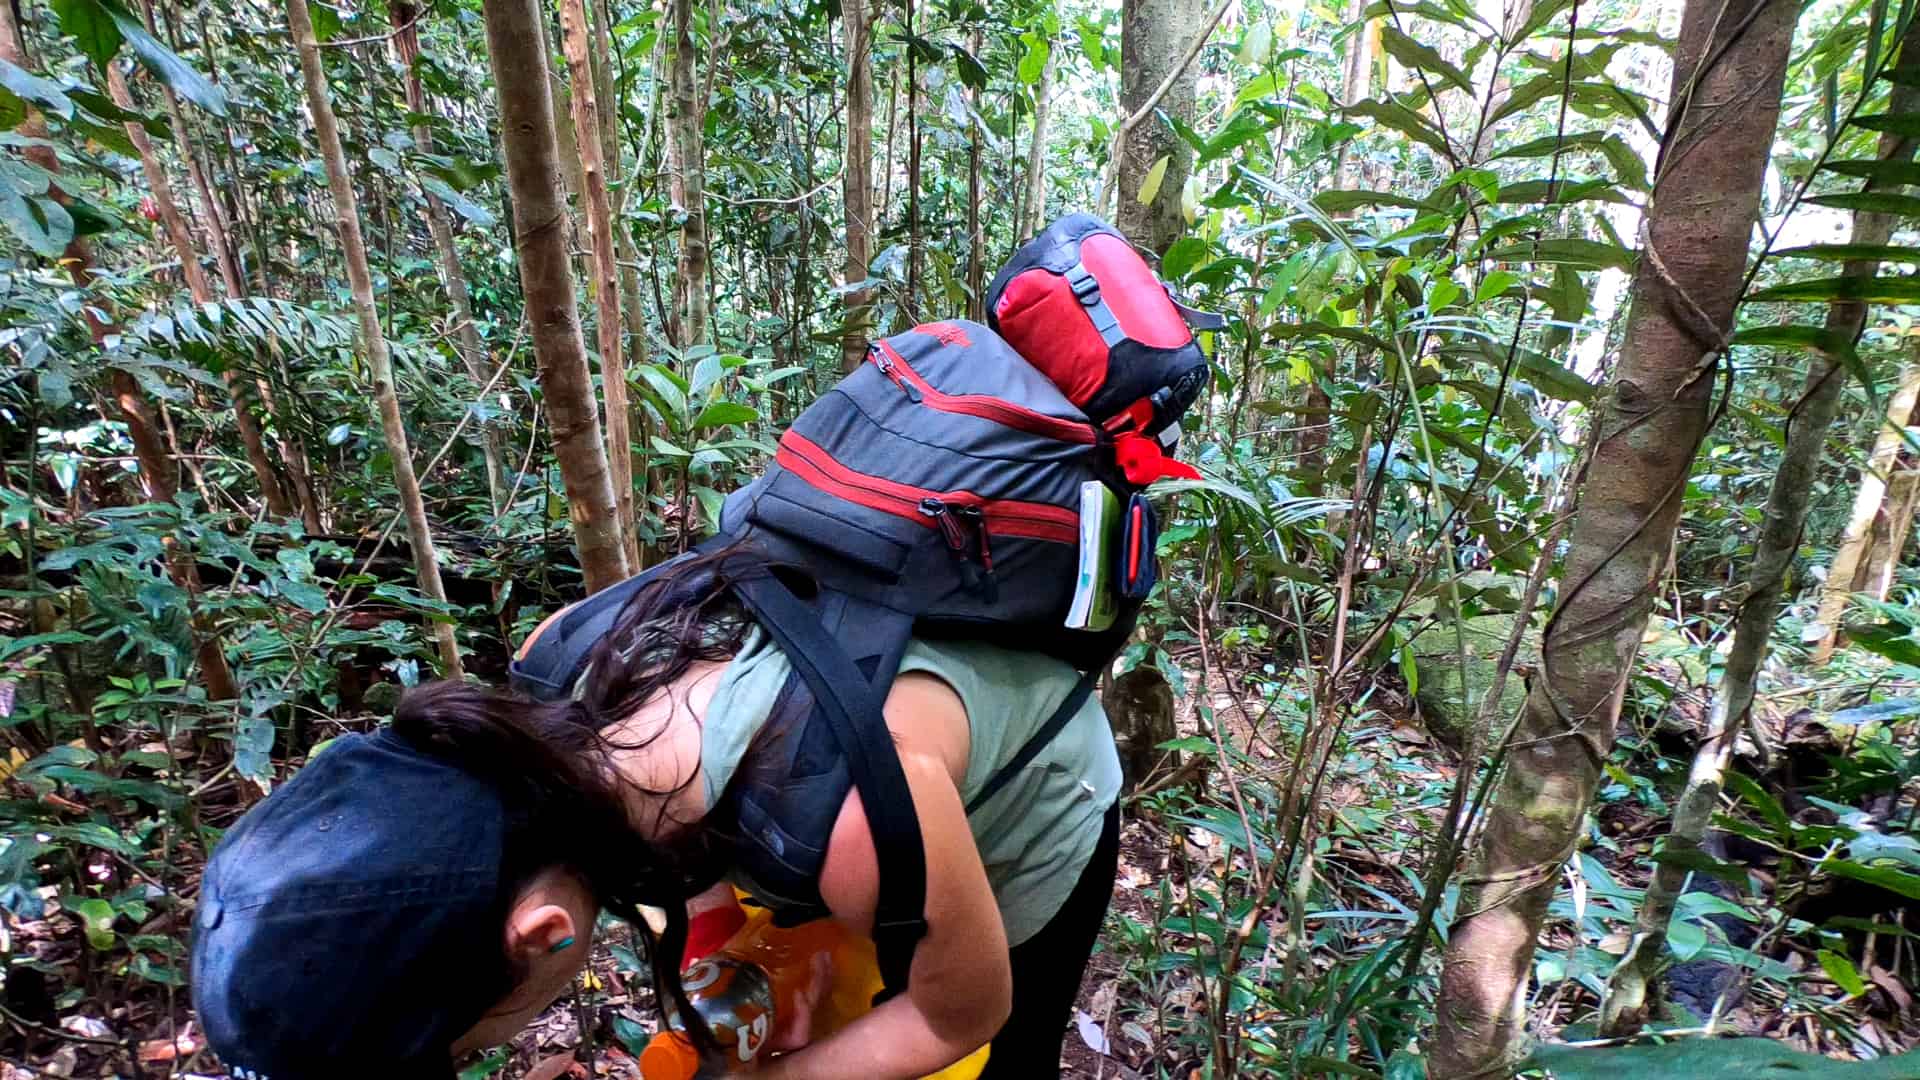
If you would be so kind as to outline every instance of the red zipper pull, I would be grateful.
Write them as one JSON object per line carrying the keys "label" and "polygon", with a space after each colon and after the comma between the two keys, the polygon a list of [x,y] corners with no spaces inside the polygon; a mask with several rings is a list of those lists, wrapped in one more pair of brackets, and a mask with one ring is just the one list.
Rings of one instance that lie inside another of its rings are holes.
{"label": "red zipper pull", "polygon": [[984,569],[991,573],[993,569],[993,563],[990,542],[990,533],[984,513],[981,508],[974,506],[961,506],[954,510],[972,524],[978,539],[980,560]]}
{"label": "red zipper pull", "polygon": [[922,500],[919,506],[920,512],[933,520],[950,550],[964,558],[967,547],[967,539],[964,532],[945,502],[937,498],[930,497]]}

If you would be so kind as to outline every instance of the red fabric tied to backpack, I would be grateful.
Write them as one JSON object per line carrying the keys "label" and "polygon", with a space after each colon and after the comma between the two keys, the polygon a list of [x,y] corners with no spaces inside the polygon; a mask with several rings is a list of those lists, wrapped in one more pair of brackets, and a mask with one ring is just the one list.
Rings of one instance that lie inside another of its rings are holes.
{"label": "red fabric tied to backpack", "polygon": [[1163,454],[1182,416],[1206,386],[1209,375],[1208,360],[1193,332],[1222,328],[1221,317],[1181,306],[1132,246],[1116,229],[1089,214],[1072,214],[1055,222],[1019,250],[996,277],[986,298],[990,326],[1122,445],[1121,463],[1134,483],[1196,474]]}

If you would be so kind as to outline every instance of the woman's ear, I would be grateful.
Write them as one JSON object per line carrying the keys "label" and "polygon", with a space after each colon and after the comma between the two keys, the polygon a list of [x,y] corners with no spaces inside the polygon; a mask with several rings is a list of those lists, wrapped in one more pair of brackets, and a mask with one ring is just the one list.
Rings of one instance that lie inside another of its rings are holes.
{"label": "woman's ear", "polygon": [[536,898],[529,898],[510,913],[507,925],[507,952],[519,965],[529,968],[543,958],[586,946],[572,913],[562,904],[538,902]]}

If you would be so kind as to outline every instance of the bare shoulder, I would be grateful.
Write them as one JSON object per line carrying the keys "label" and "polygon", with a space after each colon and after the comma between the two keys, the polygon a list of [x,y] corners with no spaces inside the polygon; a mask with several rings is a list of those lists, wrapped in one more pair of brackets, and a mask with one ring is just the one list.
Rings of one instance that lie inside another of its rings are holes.
{"label": "bare shoulder", "polygon": [[885,719],[903,756],[910,754],[932,758],[940,764],[957,786],[964,781],[970,749],[970,731],[966,708],[959,694],[944,680],[930,673],[906,671],[895,680],[885,705]]}

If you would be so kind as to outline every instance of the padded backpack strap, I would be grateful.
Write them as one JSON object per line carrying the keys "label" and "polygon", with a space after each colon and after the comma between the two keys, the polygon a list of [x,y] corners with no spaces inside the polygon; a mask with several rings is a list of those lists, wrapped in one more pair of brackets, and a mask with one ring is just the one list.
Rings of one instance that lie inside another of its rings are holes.
{"label": "padded backpack strap", "polygon": [[1169,291],[1169,298],[1191,330],[1199,331],[1218,331],[1225,328],[1226,320],[1222,315],[1193,308],[1183,303]]}
{"label": "padded backpack strap", "polygon": [[735,593],[775,641],[812,692],[818,716],[825,717],[844,753],[869,824],[880,871],[873,934],[883,986],[879,1001],[906,989],[914,949],[927,931],[925,916],[926,869],[924,847],[912,798],[872,682],[863,675],[837,639],[825,629],[818,614],[773,574],[762,572],[734,582]]}
{"label": "padded backpack strap", "polygon": [[1076,261],[1066,272],[1065,277],[1076,299],[1087,311],[1089,317],[1106,345],[1111,348],[1126,340],[1117,318],[1101,295],[1099,282],[1082,261]]}

